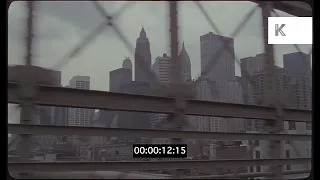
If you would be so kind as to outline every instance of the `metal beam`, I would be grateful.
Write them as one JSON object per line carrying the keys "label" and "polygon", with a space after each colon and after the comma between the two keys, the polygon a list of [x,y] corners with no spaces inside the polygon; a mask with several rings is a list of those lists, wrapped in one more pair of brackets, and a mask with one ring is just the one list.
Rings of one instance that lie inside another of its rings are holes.
{"label": "metal beam", "polygon": [[[35,104],[51,106],[58,106],[75,107],[97,109],[123,111],[133,111],[159,113],[175,113],[175,103],[174,98],[139,95],[116,93],[109,92],[66,88],[45,86],[39,86],[39,89],[37,97],[34,101]],[[187,107],[186,114],[191,115],[239,118],[274,120],[276,119],[276,113],[275,108],[271,107],[227,103],[213,102],[194,100],[187,100]],[[311,111],[291,109],[284,109],[284,119],[287,121],[311,122]],[[21,103],[20,97],[19,84],[15,83],[8,83],[8,103]]]}
{"label": "metal beam", "polygon": [[[88,172],[34,172],[27,178],[38,179],[46,179],[50,178],[59,179],[97,179],[114,178],[116,179],[120,177],[124,177],[132,179],[139,179],[143,178],[154,179],[171,179],[170,175],[162,174],[146,174],[138,172],[129,172],[107,171],[97,171],[91,172],[86,171]],[[179,177],[179,179],[207,179],[230,178],[238,178],[261,177],[269,177],[273,175],[271,172],[262,172],[258,173],[241,173],[236,175],[232,174],[217,175],[199,176],[191,176]],[[287,171],[283,173],[284,175],[305,174],[312,172],[309,170],[298,170],[296,171]],[[12,177],[19,176],[15,174],[17,173],[11,173]]]}
{"label": "metal beam", "polygon": [[301,1],[278,1],[274,3],[274,8],[278,10],[282,11],[295,16],[302,17],[309,16],[309,17],[313,16],[312,13],[312,9],[310,5],[305,2]]}
{"label": "metal beam", "polygon": [[[279,10],[285,12],[294,16],[301,17],[312,17],[313,15],[311,6],[307,3],[302,1],[277,1],[273,3],[273,8],[277,10]],[[251,0],[251,2],[252,2],[260,4],[261,2],[255,0]]]}
{"label": "metal beam", "polygon": [[[108,171],[98,171],[90,172],[86,171],[88,172],[33,172],[26,178],[31,179],[171,179],[171,176],[166,174],[156,174],[132,172],[128,172]],[[18,173],[11,173],[11,176],[16,177],[18,177]]]}
{"label": "metal beam", "polygon": [[61,126],[39,125],[30,125],[12,124],[8,124],[8,132],[14,134],[24,134],[47,135],[70,135],[93,136],[123,137],[139,137],[162,138],[176,138],[199,139],[206,139],[229,140],[288,140],[311,141],[311,135],[287,134],[272,134],[250,133],[228,133],[206,132],[184,131],[162,130],[131,129],[117,128],[88,127],[70,126]]}
{"label": "metal beam", "polygon": [[[258,173],[248,173],[230,174],[217,175],[199,176],[190,176],[180,177],[180,179],[210,179],[227,178],[234,178],[232,179],[241,178],[259,177],[269,177],[273,176],[273,173],[271,172],[262,172]],[[302,174],[309,173],[312,171],[310,170],[298,170],[296,171],[289,171],[283,172],[283,175],[287,175]]]}
{"label": "metal beam", "polygon": [[250,166],[253,164],[256,166],[271,165],[296,164],[311,163],[311,158],[293,158],[291,159],[265,159],[243,160],[218,160],[212,161],[198,160],[166,161],[126,161],[86,162],[34,162],[8,163],[8,168],[10,172],[60,172],[83,171],[104,171],[102,170],[114,171],[150,169],[175,169],[179,166],[179,169],[202,168],[213,167],[241,167]]}

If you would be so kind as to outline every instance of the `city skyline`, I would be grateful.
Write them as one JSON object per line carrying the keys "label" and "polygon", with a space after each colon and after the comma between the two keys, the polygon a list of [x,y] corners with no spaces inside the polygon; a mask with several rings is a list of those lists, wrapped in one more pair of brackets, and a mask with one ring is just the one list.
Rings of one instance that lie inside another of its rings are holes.
{"label": "city skyline", "polygon": [[[73,48],[85,35],[103,21],[92,5],[87,2],[40,2],[38,6],[36,30],[35,34],[36,39],[35,64],[50,68],[67,52]],[[126,49],[111,30],[109,30],[101,34],[98,39],[87,47],[83,52],[76,57],[67,66],[62,69],[62,85],[67,85],[69,80],[74,76],[78,75],[91,76],[91,89],[96,90],[109,90],[109,71],[120,68],[123,60],[125,56],[129,56],[133,64],[134,60],[134,54]],[[148,36],[151,48],[152,62],[164,53],[170,54],[169,49],[168,27],[165,14],[167,8],[164,2],[138,2],[136,6],[124,13],[117,23],[128,38],[133,47],[143,25]],[[198,10],[192,2],[183,2],[181,5],[181,20],[179,28],[181,30],[180,47],[183,40],[190,56],[192,71],[192,77],[197,78],[200,73],[200,36],[214,30],[212,30]],[[243,2],[202,2],[206,9],[210,7],[213,11],[208,11],[224,35],[228,37],[245,15],[254,5],[253,3]],[[23,35],[24,23],[20,23],[25,20],[23,2],[13,2],[9,9],[9,21],[8,19],[9,64],[22,64],[22,60],[24,56],[23,41]],[[235,54],[239,59],[244,57],[253,56],[263,52],[260,23],[260,15],[258,10],[241,32],[238,37],[234,39],[235,43]],[[278,45],[276,48],[276,58],[279,65],[282,66],[282,55],[286,53],[296,52],[292,45]],[[116,11],[123,3],[119,2],[102,2],[103,6],[108,10]],[[307,54],[310,46],[299,46]],[[239,67],[236,63],[236,70],[238,76],[239,74]],[[279,14],[287,16],[285,12]]]}
{"label": "city skyline", "polygon": [[[44,48],[35,53],[37,58],[43,58],[38,64],[46,67],[50,67],[56,62],[83,37],[103,20],[95,10],[91,4],[87,2],[42,2],[38,4],[39,9],[37,18],[39,23],[36,33],[37,42]],[[98,79],[104,78],[107,82],[109,78],[107,72],[120,66],[124,57],[128,55],[132,61],[134,58],[134,54],[128,52],[116,37],[112,37],[113,33],[111,29],[100,35],[97,41],[93,42],[82,54],[75,58],[72,62],[62,69],[62,84],[66,85],[68,80],[72,77],[80,74],[92,77],[92,88],[99,90],[107,90],[109,83],[101,84]],[[164,2],[138,2],[136,6],[126,11],[117,23],[131,42],[133,47],[143,25],[145,29],[151,45],[152,64],[156,58],[164,53],[170,54],[169,49],[168,27],[164,23],[166,7]],[[183,40],[190,56],[192,67],[192,77],[196,78],[200,73],[200,36],[213,30],[205,21],[195,6],[190,2],[183,2],[181,5],[181,19],[180,28],[182,37],[180,37],[180,47]],[[220,28],[224,35],[228,37],[245,15],[254,5],[253,3],[243,2],[202,2],[207,7],[212,7],[216,13],[220,13],[221,18],[215,18],[215,22]],[[235,40],[235,51],[238,58],[253,56],[262,52],[262,40],[259,25],[255,28],[252,26],[261,21],[258,10],[246,26]],[[19,50],[16,41],[21,41],[23,36],[18,30],[23,30],[22,24],[17,24],[23,20],[23,10],[22,6],[23,2],[13,2],[9,9],[9,64],[16,64],[20,62],[24,51]],[[282,54],[296,51],[290,46],[282,45],[276,47],[282,51],[277,55],[278,63],[282,64],[281,60]],[[103,2],[102,5],[108,10],[113,12],[125,3],[117,2]],[[193,23],[188,23],[185,18],[190,17],[185,11],[195,12],[192,17]],[[199,28],[191,28],[190,24],[199,23]],[[223,12],[219,7],[228,7],[228,13]],[[152,20],[156,14],[159,19],[156,24]],[[304,52],[308,53],[308,46],[301,46]],[[79,11],[71,11],[67,7],[71,6]],[[115,51],[113,46],[119,47],[122,50]],[[139,17],[144,13],[148,19]],[[101,64],[107,64],[105,68],[100,68]],[[98,53],[98,57],[94,58],[91,56]],[[150,12],[154,8],[157,4],[157,10]],[[208,12],[213,18],[215,13]],[[240,72],[237,64],[237,75]],[[228,19],[231,23],[223,23]],[[84,10],[87,13],[82,13],[80,10]],[[89,59],[95,63],[87,62]],[[279,13],[283,16],[287,13]],[[72,66],[80,66],[78,69]],[[260,39],[258,44],[254,43]],[[101,74],[95,73],[105,71]],[[140,18],[138,22],[135,18]],[[250,41],[245,41],[250,37]],[[87,18],[82,16],[86,14]],[[149,17],[146,13],[150,13]],[[134,16],[129,16],[134,13]]]}

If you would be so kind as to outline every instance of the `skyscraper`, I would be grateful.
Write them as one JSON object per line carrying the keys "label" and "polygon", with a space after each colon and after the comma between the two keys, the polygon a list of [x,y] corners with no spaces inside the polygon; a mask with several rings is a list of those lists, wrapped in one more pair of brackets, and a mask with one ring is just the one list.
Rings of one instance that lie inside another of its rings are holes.
{"label": "skyscraper", "polygon": [[186,82],[191,81],[191,64],[189,55],[187,51],[186,50],[185,45],[183,42],[182,48],[180,52],[178,57],[181,62],[181,73],[182,77],[181,78],[183,82]]}
{"label": "skyscraper", "polygon": [[[157,57],[152,67],[153,72],[156,74],[161,84],[168,85],[172,82],[172,60],[165,52],[162,57]],[[190,58],[186,50],[184,43],[178,57],[181,62],[181,78],[183,82],[187,82],[187,81],[191,80],[191,65]],[[166,119],[167,115],[163,114],[153,114],[152,116],[152,120],[151,120],[153,127],[156,127],[158,123],[162,122]]]}
{"label": "skyscraper", "polygon": [[[240,59],[241,77],[236,78],[240,84],[242,88],[243,102],[245,104],[255,104],[254,100],[253,87],[250,80],[253,80],[253,75],[256,73],[262,72],[264,69],[264,67],[266,55],[265,53],[260,53],[262,54],[258,54],[255,56],[248,57]],[[246,122],[246,129],[250,130],[255,129],[261,127],[263,122],[258,120],[247,119]]]}
{"label": "skyscraper", "polygon": [[[68,108],[68,123],[66,123],[70,126],[86,126],[90,124],[94,114],[94,110],[90,109],[78,108]],[[69,86],[70,88],[85,89],[89,90],[90,88],[90,77],[88,76],[74,76],[69,82]]]}
{"label": "skyscraper", "polygon": [[[215,86],[217,91],[217,95],[216,96],[215,101],[222,102],[232,103],[241,104],[243,103],[243,94],[241,85],[239,81],[233,80],[235,81],[229,81],[222,83],[220,83]],[[219,129],[222,132],[243,132],[245,129],[245,121],[244,119],[236,118],[220,118]]]}
{"label": "skyscraper", "polygon": [[[39,118],[39,123],[41,124],[48,125],[52,125],[52,124],[56,125],[58,123],[56,122],[65,121],[65,119],[61,119],[61,116],[64,116],[60,113],[63,113],[63,107],[59,107],[41,106],[37,106]],[[51,70],[51,75],[54,81],[53,84],[54,86],[61,87],[61,71],[55,71]]]}
{"label": "skyscraper", "polygon": [[266,55],[265,53],[260,53],[262,54],[257,54],[256,56],[252,57],[248,57],[240,59],[241,75],[242,77],[246,78],[248,77],[244,77],[246,72],[249,76],[251,76],[255,73],[264,70],[264,67]]}
{"label": "skyscraper", "polygon": [[151,65],[151,57],[150,44],[149,39],[148,39],[144,28],[142,27],[140,34],[136,42],[135,55],[135,81],[146,82],[150,82],[151,78],[150,80],[148,73],[147,72]]}
{"label": "skyscraper", "polygon": [[288,72],[290,76],[305,76],[311,79],[311,57],[308,55],[302,52],[297,52],[293,53],[285,54],[283,56],[283,63],[284,69]]}
{"label": "skyscraper", "polygon": [[[123,61],[122,66],[123,67],[109,72],[109,91],[112,92],[120,92],[121,89],[120,89],[123,84],[131,83],[132,81],[132,64],[130,59],[128,58],[127,58]],[[117,119],[114,119],[114,117],[119,115],[124,112],[111,111],[99,110],[99,116],[98,118],[99,122],[105,124],[109,128],[112,123],[112,121],[117,121]]]}
{"label": "skyscraper", "polygon": [[127,83],[131,82],[132,80],[132,73],[131,69],[121,68],[109,72],[109,91],[114,92],[118,92],[121,85]]}
{"label": "skyscraper", "polygon": [[[265,103],[266,99],[265,94],[268,90],[265,86],[265,70],[262,71],[254,73],[252,77],[254,84],[253,88],[252,86],[252,91],[250,96],[252,96],[253,102],[255,104],[264,105],[268,105],[266,104]],[[276,88],[276,92],[279,98],[288,96],[288,95],[286,91],[288,88],[292,88],[289,83],[289,76],[287,72],[282,68],[278,67],[275,67],[275,71],[274,71],[276,78],[277,83],[276,81],[274,88]],[[264,122],[261,120],[251,120],[252,124],[247,124],[248,130],[258,131],[263,130],[264,126],[263,127]],[[290,98],[282,99],[286,101],[281,103],[286,107],[294,108],[295,104],[294,99],[294,94],[292,94],[288,97]]]}
{"label": "skyscraper", "polygon": [[[300,52],[294,52],[296,53],[291,53],[283,55],[283,62],[284,68],[288,73],[289,74],[291,79],[295,80],[294,83],[293,88],[291,92],[292,93],[290,96],[294,101],[294,108],[307,110],[311,110],[312,106],[312,76],[311,61],[311,57],[308,55],[304,53]],[[310,123],[306,123],[306,129],[311,130],[312,126],[312,124]]]}
{"label": "skyscraper", "polygon": [[[201,72],[207,72],[207,76],[211,81],[222,82],[235,79],[235,72],[234,43],[234,39],[222,36],[216,35],[210,32],[200,37],[201,59]],[[224,42],[228,45],[228,49],[224,47]],[[230,51],[227,50],[230,49]]]}

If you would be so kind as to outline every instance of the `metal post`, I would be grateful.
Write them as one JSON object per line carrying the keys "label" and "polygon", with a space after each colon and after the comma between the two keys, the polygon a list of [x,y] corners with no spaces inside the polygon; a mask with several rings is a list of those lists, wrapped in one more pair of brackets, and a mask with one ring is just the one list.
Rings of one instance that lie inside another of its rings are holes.
{"label": "metal post", "polygon": [[[274,66],[275,66],[273,45],[268,44],[268,17],[271,17],[271,13],[272,7],[270,2],[265,2],[262,6],[262,21],[263,27],[264,47],[266,55],[265,64],[264,89],[265,87],[265,101],[266,105],[273,105],[276,107],[276,111],[277,119],[274,121],[266,124],[266,127],[270,133],[279,133],[283,128],[283,120],[282,116],[283,116],[281,104],[277,95],[277,86],[276,88],[277,81],[277,77]],[[269,154],[270,158],[281,158],[282,151],[281,144],[281,140],[274,140],[270,141],[269,148]],[[282,165],[279,165],[270,167],[271,171],[274,172],[275,178],[279,179],[283,177],[282,170]]]}
{"label": "metal post", "polygon": [[[171,69],[172,85],[172,89],[174,92],[176,103],[176,111],[174,115],[175,130],[181,130],[182,128],[183,121],[185,117],[184,108],[185,110],[185,106],[184,93],[183,95],[184,90],[182,89],[181,72],[181,62],[178,56],[178,13],[177,8],[178,2],[176,1],[171,1],[169,2],[170,12],[170,24],[171,46],[171,55],[172,65]],[[174,139],[173,138],[172,143],[180,143],[182,139]]]}
{"label": "metal post", "polygon": [[[179,43],[178,36],[178,2],[176,1],[169,1],[170,19],[170,29],[171,51],[171,62],[172,60],[171,71],[172,85],[173,95],[175,96],[176,110],[174,115],[173,116],[173,130],[182,130],[184,124],[186,103],[184,97],[185,92],[182,86],[182,76],[181,69],[182,71],[181,65],[181,61],[178,56],[178,41]],[[182,138],[172,138],[171,143],[177,144],[182,142]],[[177,178],[181,175],[180,171],[176,171],[175,177]]]}
{"label": "metal post", "polygon": [[[33,1],[29,1],[27,2],[28,8],[28,16],[26,30],[26,44],[27,50],[25,60],[26,65],[25,70],[21,77],[21,91],[22,99],[20,117],[20,123],[23,124],[32,124],[33,119],[32,100],[35,95],[35,82],[31,72],[28,71],[33,69],[31,69],[32,61],[32,39],[33,33],[32,35],[33,29],[33,15],[34,3]],[[23,134],[22,136],[21,134],[21,142],[19,148],[20,157],[20,161],[25,162],[29,160],[29,153],[30,149],[29,145],[30,135]],[[25,173],[20,175],[25,177]]]}

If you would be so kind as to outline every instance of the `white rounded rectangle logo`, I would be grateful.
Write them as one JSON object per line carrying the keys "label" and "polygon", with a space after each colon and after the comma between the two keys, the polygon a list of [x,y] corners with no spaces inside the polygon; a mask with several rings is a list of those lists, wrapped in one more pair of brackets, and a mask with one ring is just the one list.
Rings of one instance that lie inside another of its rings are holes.
{"label": "white rounded rectangle logo", "polygon": [[312,17],[268,17],[268,44],[312,44],[313,27],[312,24]]}

